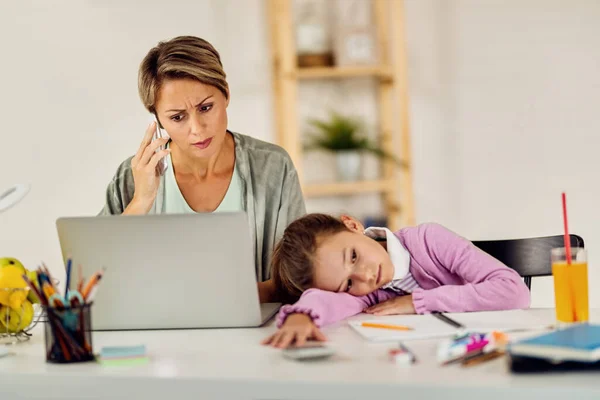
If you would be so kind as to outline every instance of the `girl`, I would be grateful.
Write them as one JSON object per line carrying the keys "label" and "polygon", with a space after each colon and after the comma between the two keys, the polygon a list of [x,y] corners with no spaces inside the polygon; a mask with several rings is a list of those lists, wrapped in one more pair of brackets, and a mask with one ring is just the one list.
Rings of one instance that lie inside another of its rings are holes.
{"label": "girl", "polygon": [[345,215],[339,219],[323,214],[309,214],[289,224],[275,250],[272,265],[273,278],[277,288],[287,293],[289,300],[300,298],[296,303],[283,306],[277,317],[278,331],[262,342],[282,349],[295,342],[300,347],[307,339],[326,340],[318,328],[362,312],[378,315],[403,314],[424,314],[434,312],[467,312],[529,308],[530,292],[517,273],[486,253],[478,249],[470,242],[438,224],[426,224],[402,229],[394,234],[386,228],[370,228],[366,230],[360,222]]}

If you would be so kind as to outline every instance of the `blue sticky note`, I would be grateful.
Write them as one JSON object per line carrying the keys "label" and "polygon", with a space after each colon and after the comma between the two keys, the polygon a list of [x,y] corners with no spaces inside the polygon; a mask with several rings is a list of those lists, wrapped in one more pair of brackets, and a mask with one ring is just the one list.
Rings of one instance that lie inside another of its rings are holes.
{"label": "blue sticky note", "polygon": [[139,345],[137,346],[114,346],[104,347],[101,349],[100,356],[103,359],[130,358],[139,357],[146,357],[146,349],[145,345]]}

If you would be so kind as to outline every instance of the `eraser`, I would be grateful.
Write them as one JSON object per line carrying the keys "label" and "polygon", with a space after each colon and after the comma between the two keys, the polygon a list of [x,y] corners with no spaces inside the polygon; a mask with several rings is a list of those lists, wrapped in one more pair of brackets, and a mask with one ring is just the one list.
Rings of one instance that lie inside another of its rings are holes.
{"label": "eraser", "polygon": [[390,360],[394,363],[398,365],[409,365],[413,363],[414,361],[414,356],[410,353],[402,349],[393,349],[389,351],[389,354]]}

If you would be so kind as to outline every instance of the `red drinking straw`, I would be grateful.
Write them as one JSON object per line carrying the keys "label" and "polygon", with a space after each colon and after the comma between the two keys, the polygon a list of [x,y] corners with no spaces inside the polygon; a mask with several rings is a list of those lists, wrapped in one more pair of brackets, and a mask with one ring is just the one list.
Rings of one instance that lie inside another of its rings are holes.
{"label": "red drinking straw", "polygon": [[569,234],[568,229],[568,223],[566,203],[566,195],[563,191],[562,196],[563,217],[564,225],[564,242],[566,254],[566,260],[568,265],[572,264],[571,263],[571,251]]}

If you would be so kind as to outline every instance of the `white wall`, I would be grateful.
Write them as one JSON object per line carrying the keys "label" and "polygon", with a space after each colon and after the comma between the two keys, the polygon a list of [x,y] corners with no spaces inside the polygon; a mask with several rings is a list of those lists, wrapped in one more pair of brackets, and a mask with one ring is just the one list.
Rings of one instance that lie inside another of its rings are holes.
{"label": "white wall", "polygon": [[[568,191],[571,229],[584,236],[590,249],[590,280],[592,288],[600,283],[600,274],[594,266],[599,259],[593,250],[600,245],[597,205],[600,192],[596,179],[599,120],[592,114],[600,102],[600,23],[600,2],[593,0],[485,0],[406,0],[414,179],[418,222],[437,221],[472,239],[543,235],[561,233],[560,190]],[[274,139],[269,52],[264,2],[260,0],[183,0],[138,2],[133,0],[81,2],[32,0],[0,3],[0,38],[2,90],[0,113],[3,122],[0,136],[4,149],[0,189],[21,181],[33,183],[33,190],[20,206],[0,215],[0,256],[16,256],[32,267],[42,259],[60,271],[60,254],[53,221],[60,215],[96,214],[102,206],[105,187],[119,162],[134,152],[149,120],[137,97],[136,77],[138,64],[147,50],[159,40],[182,34],[194,34],[210,40],[221,52],[231,87],[230,128],[268,140]],[[358,81],[328,89],[332,94],[319,98],[317,88],[302,87],[301,115],[309,115],[317,106],[334,104],[361,114],[371,121],[375,118],[366,82]],[[339,207],[358,214],[370,212],[374,199],[355,198],[345,203],[311,203],[313,209]],[[534,280],[534,305],[552,305],[552,282]],[[600,297],[591,292],[592,305],[600,308]]]}
{"label": "white wall", "polygon": [[[494,213],[494,219],[487,224],[484,219],[472,218],[464,229],[472,235],[500,236],[554,234],[562,231],[560,192],[564,189],[568,195],[570,230],[584,236],[589,248],[591,303],[600,307],[600,297],[594,287],[600,287],[599,253],[600,237],[598,205],[600,201],[599,171],[600,121],[597,114],[600,100],[600,1],[529,1],[522,5],[518,13],[496,0],[485,7],[466,7],[455,11],[458,63],[456,70],[457,92],[457,131],[461,132],[460,147],[461,202],[464,213],[483,214],[488,209]],[[551,298],[551,281],[542,286],[545,298]],[[477,104],[481,105],[472,113],[467,110]],[[539,295],[533,302],[543,301]]]}
{"label": "white wall", "polygon": [[[445,223],[471,239],[538,236],[562,233],[560,191],[567,191],[571,232],[581,234],[589,247],[591,304],[600,308],[600,296],[593,289],[600,286],[599,255],[600,237],[598,205],[600,198],[599,172],[600,122],[597,111],[600,103],[600,2],[593,0],[530,0],[517,2],[509,0],[456,0],[452,1],[410,0],[407,4],[408,29],[411,64],[410,74],[415,162],[415,175],[419,221],[434,219]],[[533,306],[552,306],[553,298],[551,279],[534,279]],[[431,183],[440,184],[437,196]]]}

